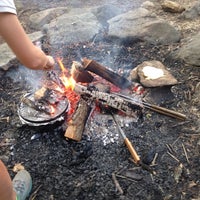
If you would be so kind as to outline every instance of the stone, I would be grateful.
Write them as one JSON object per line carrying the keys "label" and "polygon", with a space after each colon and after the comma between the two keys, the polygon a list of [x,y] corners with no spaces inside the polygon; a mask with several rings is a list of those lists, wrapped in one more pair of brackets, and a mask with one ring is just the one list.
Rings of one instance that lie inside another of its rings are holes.
{"label": "stone", "polygon": [[107,23],[107,19],[108,20],[122,13],[121,9],[120,8],[110,4],[104,4],[106,5],[95,7],[97,8],[92,9],[92,13],[97,17],[98,21],[104,25],[108,24]]}
{"label": "stone", "polygon": [[182,13],[185,9],[183,6],[176,2],[171,1],[167,0],[165,0],[161,5],[162,9],[167,12],[176,13]]}
{"label": "stone", "polygon": [[[156,60],[151,60],[153,61],[145,61],[139,65],[134,69],[133,68],[134,74],[133,72],[134,76],[137,71],[137,76],[139,79],[139,81],[143,86],[148,87],[157,87],[173,85],[177,84],[178,82],[175,77],[171,74],[161,62]],[[131,77],[130,77],[131,79],[133,78]]]}
{"label": "stone", "polygon": [[29,18],[30,24],[29,24],[31,28],[38,30],[41,30],[44,25],[49,23],[53,20],[54,20],[61,15],[67,12],[69,12],[69,9],[66,7],[57,7],[59,8],[54,8],[48,9],[32,14]]}
{"label": "stone", "polygon": [[153,2],[149,1],[146,1],[142,3],[141,6],[142,7],[146,9],[148,9],[155,8],[155,4]]}
{"label": "stone", "polygon": [[198,18],[200,15],[200,2],[196,2],[192,7],[186,10],[181,14],[180,18],[184,19],[188,19],[190,20]]}
{"label": "stone", "polygon": [[200,32],[195,35],[196,36],[190,37],[189,41],[188,41],[176,52],[175,57],[180,59],[184,61],[185,63],[196,66],[200,66],[200,36]]}
{"label": "stone", "polygon": [[[6,43],[5,43],[1,45],[0,46],[0,68],[4,70],[8,70],[11,66],[12,64],[16,63],[16,58],[15,54],[14,54]],[[44,36],[42,32],[38,31],[28,35],[32,42],[34,42],[38,41]]]}
{"label": "stone", "polygon": [[45,31],[50,41],[49,40],[50,44],[53,48],[59,48],[64,45],[81,42],[89,41],[93,39],[99,32],[102,28],[102,26],[98,21],[96,17],[91,11],[90,9],[72,9],[70,12],[59,17],[55,20],[51,21],[51,23],[45,26],[43,30]]}
{"label": "stone", "polygon": [[129,11],[129,12],[119,15],[109,20],[108,21],[109,25],[108,36],[112,39],[118,40],[123,42],[124,41],[128,40],[129,42],[140,41],[146,41],[153,44],[168,44],[178,42],[180,41],[181,35],[179,31],[177,30],[167,22],[158,18],[153,14],[146,9],[144,8],[140,8],[138,9]]}

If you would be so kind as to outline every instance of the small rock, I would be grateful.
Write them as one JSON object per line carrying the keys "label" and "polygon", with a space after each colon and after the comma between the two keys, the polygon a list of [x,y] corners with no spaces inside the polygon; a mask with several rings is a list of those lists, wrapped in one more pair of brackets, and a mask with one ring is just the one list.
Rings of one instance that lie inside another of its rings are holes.
{"label": "small rock", "polygon": [[151,61],[146,61],[136,67],[136,69],[133,69],[131,73],[129,73],[134,75],[134,77],[129,79],[131,79],[131,80],[136,77],[135,73],[136,71],[139,78],[141,84],[146,87],[157,87],[170,85],[174,85],[178,83],[178,82],[174,77],[166,68],[160,61],[153,60]]}
{"label": "small rock", "polygon": [[149,1],[146,1],[142,3],[141,7],[146,9],[153,8],[155,7],[154,3]]}
{"label": "small rock", "polygon": [[177,3],[172,1],[167,0],[165,1],[161,4],[162,9],[167,12],[176,13],[182,13],[185,9],[184,7]]}

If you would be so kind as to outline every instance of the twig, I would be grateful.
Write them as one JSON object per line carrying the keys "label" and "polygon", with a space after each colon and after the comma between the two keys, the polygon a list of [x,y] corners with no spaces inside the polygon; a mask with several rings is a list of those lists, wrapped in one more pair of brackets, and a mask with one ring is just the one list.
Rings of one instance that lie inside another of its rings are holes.
{"label": "twig", "polygon": [[33,192],[29,198],[29,200],[35,200],[36,197],[39,190],[42,186],[43,185],[39,185],[37,189]]}
{"label": "twig", "polygon": [[132,179],[122,175],[116,174],[116,177],[122,178],[133,182],[137,182],[136,181]]}
{"label": "twig", "polygon": [[150,176],[152,180],[152,182],[154,182],[154,178],[152,174],[150,174]]}
{"label": "twig", "polygon": [[172,145],[168,144],[166,144],[167,147],[169,152],[172,154],[176,154],[176,153],[173,148]]}
{"label": "twig", "polygon": [[200,132],[199,134],[185,134],[183,135],[189,137],[194,136],[198,136],[196,137],[200,136]]}
{"label": "twig", "polygon": [[151,164],[151,166],[155,166],[156,164],[155,163],[158,156],[158,153],[156,153]]}
{"label": "twig", "polygon": [[116,187],[116,189],[120,192],[118,193],[123,194],[124,193],[116,177],[115,173],[112,173],[112,178]]}
{"label": "twig", "polygon": [[176,160],[179,164],[180,162],[181,161],[172,154],[168,152],[166,153],[169,155],[175,160]]}
{"label": "twig", "polygon": [[8,117],[4,117],[0,118],[0,121],[3,121],[1,122],[6,121],[8,124],[10,120],[9,115]]}
{"label": "twig", "polygon": [[172,126],[170,127],[173,128],[180,126],[185,125],[191,122],[189,121],[185,121],[183,122],[179,122],[179,123]]}
{"label": "twig", "polygon": [[173,145],[182,137],[179,136],[173,143],[172,145]]}
{"label": "twig", "polygon": [[188,157],[187,152],[183,143],[182,144],[182,145],[186,159],[188,163],[189,165],[190,163]]}

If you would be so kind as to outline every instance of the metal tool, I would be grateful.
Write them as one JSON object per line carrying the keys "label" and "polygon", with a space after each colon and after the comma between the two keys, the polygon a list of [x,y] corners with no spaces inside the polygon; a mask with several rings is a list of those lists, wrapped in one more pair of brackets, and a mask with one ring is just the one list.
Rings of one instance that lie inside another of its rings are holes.
{"label": "metal tool", "polygon": [[131,154],[131,155],[134,160],[134,161],[137,165],[142,167],[142,169],[149,171],[151,174],[156,175],[155,171],[154,171],[147,165],[142,162],[139,156],[133,146],[129,139],[128,139],[126,135],[120,126],[117,120],[115,115],[112,113],[111,112],[114,121],[115,121],[116,124],[118,129],[124,140],[124,142],[126,145],[128,149]]}
{"label": "metal tool", "polygon": [[128,138],[127,137],[125,133],[120,126],[117,120],[115,115],[112,113],[113,120],[114,120],[116,124],[118,129],[124,140],[124,142],[126,145],[128,149],[131,154],[131,155],[137,165],[138,164],[140,163],[140,158],[134,148],[132,144]]}

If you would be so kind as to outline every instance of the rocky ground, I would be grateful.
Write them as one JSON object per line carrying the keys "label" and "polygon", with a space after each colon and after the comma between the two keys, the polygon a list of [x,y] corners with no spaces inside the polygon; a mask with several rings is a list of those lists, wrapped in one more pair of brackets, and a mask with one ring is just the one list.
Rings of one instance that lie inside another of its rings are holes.
{"label": "rocky ground", "polygon": [[[80,43],[67,46],[63,61],[66,66],[70,66],[78,50],[82,56],[91,57],[102,61],[109,51],[111,57],[115,57],[112,67],[117,71],[122,68],[126,77],[131,69],[146,60],[159,60],[163,62],[180,83],[171,87],[147,89],[148,94],[146,98],[156,104],[182,113],[187,116],[186,121],[180,121],[145,109],[143,119],[137,123],[124,121],[123,128],[143,160],[155,171],[154,175],[133,163],[127,150],[118,134],[116,127],[110,115],[96,112],[89,118],[82,140],[78,143],[64,139],[64,129],[62,124],[39,128],[34,128],[27,126],[22,126],[17,114],[17,106],[22,95],[26,93],[28,89],[23,81],[14,82],[8,75],[17,74],[16,69],[11,69],[7,72],[1,71],[0,87],[1,97],[0,126],[1,130],[0,139],[0,157],[5,163],[12,177],[14,176],[13,167],[19,162],[31,173],[33,180],[33,190],[29,199],[48,200],[66,200],[70,199],[74,200],[115,199],[128,200],[163,199],[167,200],[186,199],[195,200],[200,199],[200,176],[199,167],[200,163],[199,156],[200,151],[199,118],[200,71],[198,67],[190,66],[179,60],[175,60],[170,53],[172,49],[179,48],[185,41],[191,35],[199,31],[199,19],[192,21],[178,19],[178,15],[162,11],[158,6],[156,10],[157,14],[179,28],[184,36],[180,43],[172,45],[151,45],[144,42],[139,42],[129,45],[115,45],[107,41],[100,41],[93,45],[89,43]],[[27,32],[33,31],[26,23],[29,15],[44,8],[59,6],[91,6],[100,2],[88,1],[74,1],[70,3],[62,1],[31,1],[32,5],[30,9],[19,9],[19,17]],[[113,3],[127,9],[134,7],[129,1],[113,1]],[[176,1],[186,6],[191,5],[194,1],[182,0]],[[153,158],[156,158],[153,166],[151,162]],[[27,0],[22,0],[23,4],[27,4]],[[161,1],[154,1],[157,5]],[[116,55],[116,50],[121,53]],[[102,4],[107,2],[101,0]]]}

